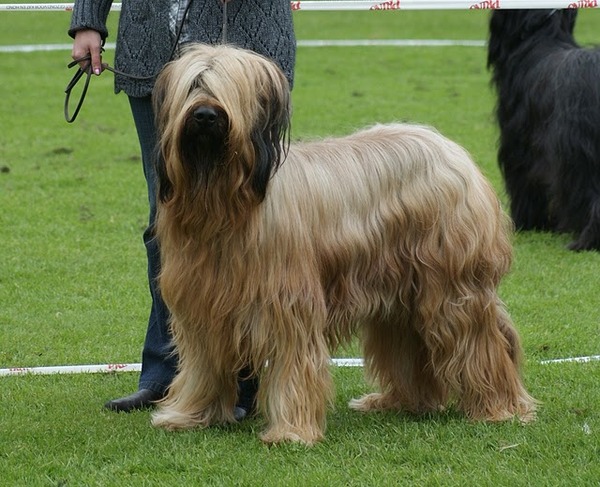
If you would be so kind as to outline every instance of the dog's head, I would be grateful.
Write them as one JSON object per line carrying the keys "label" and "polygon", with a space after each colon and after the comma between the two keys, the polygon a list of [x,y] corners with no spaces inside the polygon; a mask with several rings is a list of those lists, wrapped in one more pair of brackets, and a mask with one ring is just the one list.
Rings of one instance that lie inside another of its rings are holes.
{"label": "dog's head", "polygon": [[555,40],[574,44],[573,34],[577,13],[577,9],[550,10],[538,9],[524,10],[494,10],[491,15],[489,27],[488,57],[487,62],[488,68],[502,66],[510,55],[522,46],[538,41],[542,37],[551,40]]}
{"label": "dog's head", "polygon": [[187,47],[178,59],[167,64],[157,79],[153,95],[153,101],[159,135],[161,157],[157,170],[159,182],[159,199],[163,202],[170,200],[175,192],[208,190],[212,185],[221,186],[225,184],[231,196],[242,191],[258,203],[264,199],[270,179],[283,161],[289,144],[290,98],[288,82],[281,70],[271,61],[253,52],[229,46],[213,46],[194,44]]}

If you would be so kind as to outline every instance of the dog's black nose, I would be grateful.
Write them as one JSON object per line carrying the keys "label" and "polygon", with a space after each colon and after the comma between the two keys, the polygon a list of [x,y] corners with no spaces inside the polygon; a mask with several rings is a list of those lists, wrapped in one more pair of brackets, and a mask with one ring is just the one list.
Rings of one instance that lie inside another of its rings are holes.
{"label": "dog's black nose", "polygon": [[193,117],[198,124],[205,126],[211,126],[217,121],[218,115],[217,111],[212,107],[206,106],[202,106],[195,109],[193,113]]}

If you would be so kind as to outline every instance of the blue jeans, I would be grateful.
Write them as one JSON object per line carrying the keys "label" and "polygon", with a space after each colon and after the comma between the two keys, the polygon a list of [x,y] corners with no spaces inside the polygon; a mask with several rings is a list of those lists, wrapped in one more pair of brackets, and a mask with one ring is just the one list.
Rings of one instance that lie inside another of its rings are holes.
{"label": "blue jeans", "polygon": [[142,356],[142,367],[139,383],[139,389],[149,389],[159,393],[164,393],[174,377],[177,366],[177,358],[173,353],[173,348],[168,324],[169,313],[158,288],[157,278],[160,271],[160,253],[158,243],[154,234],[154,226],[156,214],[156,184],[155,159],[158,155],[157,149],[157,137],[152,106],[151,96],[141,98],[129,97],[130,105],[140,144],[144,174],[146,179],[149,208],[149,219],[148,226],[143,235],[143,240],[147,251],[148,271],[148,281],[152,300],[150,313]]}

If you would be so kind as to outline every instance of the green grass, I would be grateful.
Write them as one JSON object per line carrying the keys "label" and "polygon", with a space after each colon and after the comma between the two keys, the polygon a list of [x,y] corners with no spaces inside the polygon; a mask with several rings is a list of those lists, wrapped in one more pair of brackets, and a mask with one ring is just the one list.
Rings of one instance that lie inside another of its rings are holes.
{"label": "green grass", "polygon": [[[527,360],[524,371],[527,388],[543,403],[537,423],[524,427],[518,424],[473,424],[453,412],[419,418],[394,414],[361,415],[347,410],[346,401],[368,390],[360,369],[333,369],[337,389],[336,408],[329,414],[326,440],[310,450],[296,445],[266,447],[256,438],[263,425],[260,418],[234,426],[174,434],[150,428],[148,412],[118,415],[103,411],[103,401],[135,390],[138,374],[0,377],[0,486],[282,485],[598,485],[600,363],[539,365],[541,359],[600,354],[600,254],[588,252],[576,254],[565,250],[569,236],[529,233],[515,235],[515,265],[500,289],[521,334]],[[125,95],[113,96],[111,74],[93,79],[88,98],[77,122],[69,126],[62,118],[63,90],[72,73],[66,72],[69,51],[20,54],[0,53],[0,77],[4,91],[0,104],[0,367],[102,363],[139,361],[149,304],[141,233],[146,221],[146,197],[136,136]],[[408,120],[432,125],[467,148],[504,199],[502,184],[495,160],[496,129],[492,118],[493,102],[483,48],[301,47],[298,51],[293,120],[293,138],[345,133],[377,121]],[[487,12],[294,13],[298,39],[395,38],[450,39],[486,39]],[[68,13],[1,13],[0,45],[67,42]],[[582,43],[595,43],[600,11],[582,11],[576,31]]]}

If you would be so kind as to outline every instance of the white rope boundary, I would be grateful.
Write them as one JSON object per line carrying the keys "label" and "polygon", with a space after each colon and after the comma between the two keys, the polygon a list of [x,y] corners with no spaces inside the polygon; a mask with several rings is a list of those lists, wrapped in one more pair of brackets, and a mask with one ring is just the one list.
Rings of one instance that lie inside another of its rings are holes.
{"label": "white rope boundary", "polygon": [[[454,10],[477,9],[529,9],[570,8],[599,8],[598,0],[485,0],[481,1],[473,0],[387,0],[383,1],[363,0],[345,0],[325,1],[296,0],[290,2],[293,11],[354,11],[409,10]],[[72,11],[74,3],[29,3],[27,4],[0,4],[0,11]],[[122,3],[112,3],[111,11],[120,11]]]}
{"label": "white rope boundary", "polygon": [[[0,377],[5,376],[40,375],[71,374],[79,374],[137,372],[141,371],[141,363],[134,363],[132,364],[110,364],[88,365],[56,366],[34,367],[17,367],[0,369]],[[587,356],[545,360],[538,362],[542,365],[572,363],[587,363],[596,361],[600,361],[600,355]],[[364,362],[362,358],[335,358],[331,360],[331,364],[338,367],[364,367]]]}
{"label": "white rope boundary", "polygon": [[[485,47],[487,41],[479,40],[460,40],[438,39],[357,39],[355,40],[297,40],[297,46],[314,48],[325,47],[452,47],[456,46],[471,47]],[[73,44],[34,44],[30,45],[10,45],[0,46],[0,53],[25,53],[59,51],[71,51]],[[112,50],[116,47],[114,43],[106,43],[105,49]]]}

